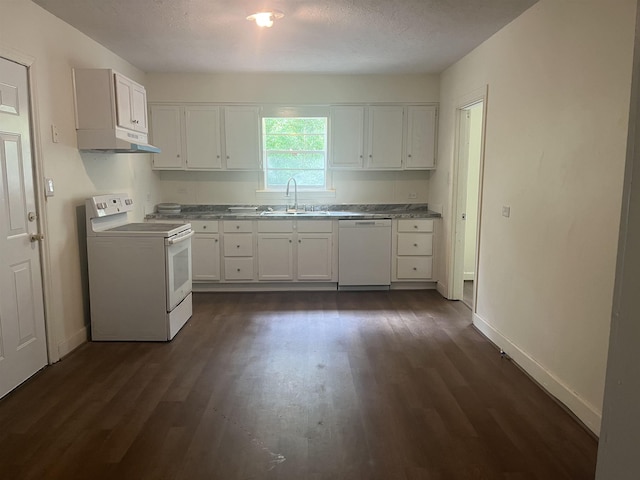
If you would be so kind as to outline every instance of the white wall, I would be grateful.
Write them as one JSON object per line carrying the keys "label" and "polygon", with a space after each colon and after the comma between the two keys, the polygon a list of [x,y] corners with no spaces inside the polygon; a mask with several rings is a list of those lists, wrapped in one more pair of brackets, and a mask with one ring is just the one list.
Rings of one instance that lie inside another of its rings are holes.
{"label": "white wall", "polygon": [[[147,74],[146,85],[150,102],[184,102],[288,104],[374,103],[437,103],[439,99],[439,75],[334,75],[274,74]],[[256,193],[261,183],[258,172],[167,172],[160,174],[163,201],[192,204],[213,203],[223,204],[246,203],[285,203],[285,198],[267,200]],[[423,203],[427,201],[429,172],[333,172],[333,182],[336,192],[335,198],[317,198],[301,197],[301,203]],[[416,193],[416,199],[409,199],[409,193]]]}
{"label": "white wall", "polygon": [[[83,226],[78,226],[77,216],[86,197],[100,193],[119,191],[128,192],[141,201],[134,215],[141,219],[148,193],[150,206],[156,203],[156,174],[150,171],[150,159],[148,155],[126,155],[82,154],[77,151],[72,86],[72,67],[114,68],[144,84],[144,74],[98,44],[28,0],[6,0],[2,2],[0,20],[0,55],[13,60],[32,62],[32,78],[35,90],[35,141],[43,166],[43,176],[53,178],[55,183],[55,196],[48,199],[45,206],[47,222],[45,236],[50,255],[51,278],[49,283],[51,299],[47,318],[54,338],[54,357],[65,354],[86,339],[87,310],[86,279],[83,270],[83,260],[86,256],[83,243]],[[58,126],[60,143],[51,143],[51,124]]]}
{"label": "white wall", "polygon": [[[636,0],[595,0],[573,1],[542,0],[441,75],[439,166],[430,179],[429,202],[444,204],[445,254],[439,257],[441,281],[448,282],[450,273],[444,261],[451,253],[451,187],[456,105],[467,94],[488,84],[484,182],[479,259],[477,313],[473,321],[547,389],[573,410],[593,432],[599,432],[612,300],[629,103]],[[501,217],[502,205],[511,206],[511,218]]]}

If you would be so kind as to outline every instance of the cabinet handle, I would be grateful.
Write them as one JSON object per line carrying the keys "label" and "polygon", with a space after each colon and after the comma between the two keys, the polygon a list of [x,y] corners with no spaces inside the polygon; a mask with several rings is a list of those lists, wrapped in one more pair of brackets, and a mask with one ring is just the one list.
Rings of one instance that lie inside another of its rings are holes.
{"label": "cabinet handle", "polygon": [[290,238],[289,243],[292,243],[292,240]]}
{"label": "cabinet handle", "polygon": [[414,225],[414,229],[418,229],[418,225]]}
{"label": "cabinet handle", "polygon": [[299,239],[298,242],[301,243],[301,239]]}
{"label": "cabinet handle", "polygon": [[216,242],[214,243],[218,243],[218,239],[213,240]]}
{"label": "cabinet handle", "polygon": [[417,271],[417,267],[413,267],[413,270],[416,271]]}
{"label": "cabinet handle", "polygon": [[180,158],[180,154],[177,154],[176,157],[179,158]]}
{"label": "cabinet handle", "polygon": [[[236,225],[236,229],[240,229],[240,226],[238,225]],[[417,227],[416,226],[416,228],[417,228]]]}
{"label": "cabinet handle", "polygon": [[230,159],[230,156],[228,155],[225,157],[228,159]]}
{"label": "cabinet handle", "polygon": [[240,248],[240,245],[237,245],[237,248]]}
{"label": "cabinet handle", "polygon": [[413,156],[410,154],[409,153],[408,158],[411,158]]}
{"label": "cabinet handle", "polygon": [[237,268],[237,272],[240,272],[242,270],[239,268]]}
{"label": "cabinet handle", "polygon": [[204,224],[203,229],[206,229],[208,227],[205,225]]}
{"label": "cabinet handle", "polygon": [[414,247],[418,247],[418,244],[416,243],[414,243]]}

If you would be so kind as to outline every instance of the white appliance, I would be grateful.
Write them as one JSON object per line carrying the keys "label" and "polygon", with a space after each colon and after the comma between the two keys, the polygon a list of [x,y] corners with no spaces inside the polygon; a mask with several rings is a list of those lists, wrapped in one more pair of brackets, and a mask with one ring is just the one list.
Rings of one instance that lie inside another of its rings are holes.
{"label": "white appliance", "polygon": [[391,281],[391,219],[364,220],[339,220],[339,261],[338,288],[342,290],[383,289],[388,289]]}
{"label": "white appliance", "polygon": [[171,340],[192,315],[192,285],[191,238],[194,233],[189,224],[129,223],[126,216],[133,208],[133,201],[127,194],[107,194],[86,199],[87,241],[91,320],[91,338],[95,341],[164,341]]}

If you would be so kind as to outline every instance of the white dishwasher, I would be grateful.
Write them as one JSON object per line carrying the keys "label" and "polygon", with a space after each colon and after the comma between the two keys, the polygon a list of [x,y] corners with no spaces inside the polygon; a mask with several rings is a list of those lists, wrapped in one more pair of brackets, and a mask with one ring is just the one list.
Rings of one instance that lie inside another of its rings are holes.
{"label": "white dishwasher", "polygon": [[338,288],[342,290],[389,289],[391,277],[391,219],[363,219],[361,220],[339,220],[339,253]]}

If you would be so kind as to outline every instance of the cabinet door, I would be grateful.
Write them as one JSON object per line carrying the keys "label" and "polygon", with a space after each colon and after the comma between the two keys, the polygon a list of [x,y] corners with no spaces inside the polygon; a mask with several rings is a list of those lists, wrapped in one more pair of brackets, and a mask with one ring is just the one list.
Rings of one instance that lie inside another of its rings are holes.
{"label": "cabinet door", "polygon": [[369,108],[369,126],[367,168],[374,169],[400,169],[402,165],[403,127],[404,106],[375,106]]}
{"label": "cabinet door", "polygon": [[136,131],[144,133],[148,133],[147,108],[146,88],[138,84],[134,83],[131,86],[131,100],[132,122]]}
{"label": "cabinet door", "polygon": [[182,145],[181,122],[181,108],[178,106],[167,106],[153,105],[151,108],[151,117],[152,137],[153,143],[161,149],[161,153],[153,154],[153,169],[164,170],[175,170],[184,168],[184,164],[182,156],[183,147]]}
{"label": "cabinet door", "polygon": [[270,281],[288,281],[293,280],[293,234],[258,234],[258,279]]}
{"label": "cabinet door", "polygon": [[406,148],[405,169],[431,169],[435,168],[437,110],[435,106],[409,106],[407,109],[407,129]]}
{"label": "cabinet door", "polygon": [[185,125],[186,169],[203,170],[222,169],[220,137],[220,116],[218,107],[206,106],[190,106],[185,108]]}
{"label": "cabinet door", "polygon": [[192,273],[194,281],[215,281],[220,280],[220,252],[219,235],[215,234],[206,234],[196,233],[192,239]]}
{"label": "cabinet door", "polygon": [[147,114],[146,91],[144,87],[129,79],[117,73],[114,73],[117,121],[117,125],[123,128],[140,132],[147,133]]}
{"label": "cabinet door", "polygon": [[331,281],[332,277],[332,234],[307,233],[305,234],[298,234],[297,253],[297,279],[301,281]]}
{"label": "cabinet door", "polygon": [[135,130],[134,125],[132,98],[132,94],[133,82],[127,78],[116,73],[114,74],[115,80],[116,110],[117,116],[117,125],[125,129]]}
{"label": "cabinet door", "polygon": [[331,147],[329,160],[332,168],[357,169],[362,168],[363,164],[364,132],[364,107],[360,106],[337,106],[330,109],[330,143]]}
{"label": "cabinet door", "polygon": [[255,170],[260,168],[260,141],[259,136],[260,132],[258,107],[225,107],[225,134],[226,168],[230,170]]}

